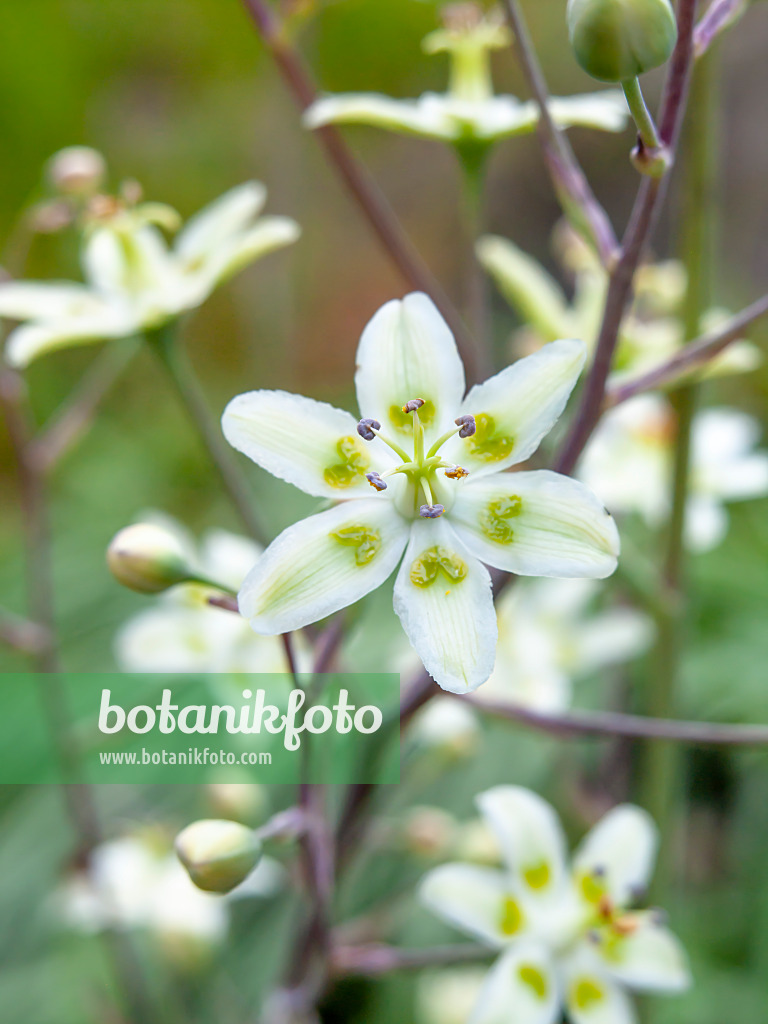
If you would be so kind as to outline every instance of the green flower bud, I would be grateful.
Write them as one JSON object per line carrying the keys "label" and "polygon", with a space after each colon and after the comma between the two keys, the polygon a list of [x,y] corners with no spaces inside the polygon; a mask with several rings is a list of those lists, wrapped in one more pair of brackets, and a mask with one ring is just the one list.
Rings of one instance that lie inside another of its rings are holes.
{"label": "green flower bud", "polygon": [[60,150],[50,160],[47,167],[47,176],[53,188],[62,195],[87,196],[96,192],[101,185],[106,175],[106,163],[102,155],[93,148],[81,146],[74,146]]}
{"label": "green flower bud", "polygon": [[159,593],[175,585],[194,579],[195,575],[182,544],[173,533],[153,523],[139,523],[127,527],[117,533],[109,545],[107,552],[107,564],[114,577],[124,586],[142,593]]}
{"label": "green flower bud", "polygon": [[177,837],[175,847],[177,855],[197,887],[207,892],[227,893],[240,884],[252,871],[261,857],[261,844],[250,829],[234,821],[208,819],[195,822],[186,827]]}
{"label": "green flower bud", "polygon": [[629,80],[664,63],[672,53],[677,37],[677,30],[674,12],[669,0],[568,0],[567,17],[570,40],[579,64],[589,74],[598,80],[616,82]]}

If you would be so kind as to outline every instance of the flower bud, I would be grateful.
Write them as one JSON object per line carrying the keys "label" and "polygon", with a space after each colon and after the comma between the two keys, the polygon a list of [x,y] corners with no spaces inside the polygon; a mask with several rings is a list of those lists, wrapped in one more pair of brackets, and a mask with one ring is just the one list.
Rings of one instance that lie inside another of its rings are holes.
{"label": "flower bud", "polygon": [[74,146],[63,149],[54,155],[48,163],[47,176],[50,183],[57,192],[67,195],[78,196],[85,196],[96,192],[106,176],[106,163],[102,155],[93,148],[81,146]]}
{"label": "flower bud", "polygon": [[664,63],[672,53],[677,37],[677,30],[674,12],[669,0],[569,0],[567,14],[570,41],[579,64],[589,74],[598,80],[617,82],[630,80]]}
{"label": "flower bud", "polygon": [[250,829],[236,822],[225,820],[206,819],[195,822],[186,827],[177,837],[175,847],[177,855],[197,887],[207,892],[227,893],[244,881],[259,861],[261,854],[261,844]]}
{"label": "flower bud", "polygon": [[174,534],[161,526],[151,523],[139,523],[127,527],[117,533],[107,549],[107,564],[114,577],[124,586],[142,593],[158,593],[195,577],[182,544]]}

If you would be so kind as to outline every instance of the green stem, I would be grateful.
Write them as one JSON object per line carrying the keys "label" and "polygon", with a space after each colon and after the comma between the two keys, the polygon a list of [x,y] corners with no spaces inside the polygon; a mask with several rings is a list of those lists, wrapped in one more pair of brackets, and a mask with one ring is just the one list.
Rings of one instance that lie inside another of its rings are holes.
{"label": "green stem", "polygon": [[621,82],[629,109],[637,128],[640,137],[645,148],[651,150],[659,149],[661,142],[656,125],[644,99],[638,77]]}
{"label": "green stem", "polygon": [[171,325],[146,335],[147,340],[165,368],[174,387],[188,412],[232,502],[249,534],[262,544],[266,543],[264,528],[255,512],[255,503],[249,487],[242,475],[231,450],[224,439],[219,424],[211,414],[206,398],[182,347],[176,341],[176,330]]}
{"label": "green stem", "polygon": [[485,173],[488,151],[487,144],[469,143],[456,146],[462,174],[462,207],[467,256],[466,317],[473,335],[476,362],[483,377],[491,374],[494,364],[489,326],[487,281],[474,249],[484,227],[483,204]]}

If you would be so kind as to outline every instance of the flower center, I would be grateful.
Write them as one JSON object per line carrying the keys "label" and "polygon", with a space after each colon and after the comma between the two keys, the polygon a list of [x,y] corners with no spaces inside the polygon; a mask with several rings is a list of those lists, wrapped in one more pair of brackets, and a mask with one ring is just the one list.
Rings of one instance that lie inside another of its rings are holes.
{"label": "flower center", "polygon": [[[469,474],[461,467],[444,461],[438,453],[443,445],[456,434],[463,438],[471,437],[476,431],[475,418],[466,414],[455,419],[455,427],[441,436],[426,451],[423,417],[423,411],[426,407],[429,420],[433,418],[435,411],[432,405],[418,398],[410,400],[401,408],[393,407],[397,416],[390,410],[390,419],[398,426],[410,418],[412,426],[412,452],[408,451],[399,444],[381,433],[381,425],[377,420],[366,418],[360,420],[357,427],[358,434],[367,442],[379,438],[401,459],[401,464],[383,473],[371,472],[365,474],[372,487],[379,492],[387,489],[386,478],[403,473],[407,479],[407,486],[397,500],[399,512],[408,517],[437,518],[445,512],[445,505],[437,500],[443,489],[443,479],[458,480]],[[438,479],[437,470],[443,471],[443,477]],[[434,574],[441,565],[436,563]]]}
{"label": "flower center", "polygon": [[443,8],[444,27],[428,35],[424,41],[423,48],[429,54],[447,52],[451,60],[449,92],[453,98],[467,102],[478,103],[489,100],[493,95],[490,61],[490,51],[508,46],[511,36],[502,21],[491,16],[484,16],[482,8],[473,3],[456,3]]}

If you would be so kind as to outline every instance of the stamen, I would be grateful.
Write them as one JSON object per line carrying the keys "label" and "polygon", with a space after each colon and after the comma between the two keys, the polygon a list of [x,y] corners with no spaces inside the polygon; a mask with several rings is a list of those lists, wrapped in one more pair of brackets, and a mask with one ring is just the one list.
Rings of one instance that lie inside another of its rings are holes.
{"label": "stamen", "polygon": [[376,472],[366,473],[366,477],[372,487],[378,491],[382,491],[386,490],[388,485],[382,478],[380,474]]}
{"label": "stamen", "polygon": [[456,465],[451,468],[446,469],[445,476],[450,479],[461,479],[468,476],[469,472],[460,466]]}
{"label": "stamen", "polygon": [[440,504],[431,505],[425,504],[420,507],[419,512],[420,517],[425,518],[439,518],[444,512],[446,508]]}
{"label": "stamen", "polygon": [[403,413],[408,414],[415,412],[420,408],[425,405],[425,400],[418,398],[417,399],[409,400],[402,408]]}
{"label": "stamen", "polygon": [[463,415],[454,420],[455,424],[460,427],[459,434],[460,438],[466,438],[475,434],[476,430],[476,425],[475,418],[471,415]]}
{"label": "stamen", "polygon": [[381,429],[381,424],[377,420],[368,418],[370,419],[361,419],[357,426],[357,432],[362,438],[368,441],[374,440],[376,436],[373,430],[377,431]]}

